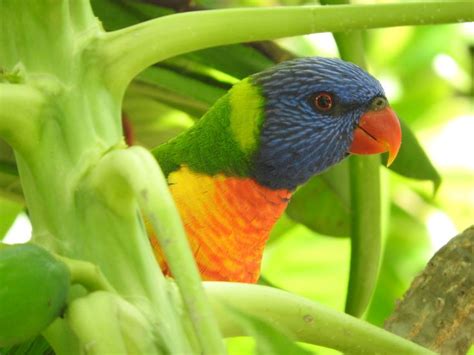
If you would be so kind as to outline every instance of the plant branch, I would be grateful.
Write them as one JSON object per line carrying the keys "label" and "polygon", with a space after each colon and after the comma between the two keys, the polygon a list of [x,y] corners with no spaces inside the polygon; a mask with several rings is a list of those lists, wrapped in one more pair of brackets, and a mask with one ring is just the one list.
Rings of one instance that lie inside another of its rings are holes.
{"label": "plant branch", "polygon": [[376,284],[378,275],[381,253],[381,202],[380,179],[380,156],[363,157],[354,155],[350,160],[351,211],[351,256],[349,280],[345,311],[349,314],[359,317],[363,315],[372,297]]}
{"label": "plant branch", "polygon": [[42,333],[43,336],[54,350],[55,355],[81,355],[79,341],[67,322],[64,318],[58,317],[55,321],[48,326]]}
{"label": "plant branch", "polygon": [[103,159],[95,174],[99,183],[98,187],[105,196],[108,203],[119,213],[122,203],[120,195],[133,194],[138,201],[143,213],[152,226],[181,293],[183,300],[192,322],[196,335],[205,354],[216,354],[223,353],[224,349],[220,334],[202,287],[200,277],[187,241],[182,223],[169,191],[166,180],[161,172],[155,159],[146,149],[139,147],[133,147],[126,150],[119,150],[108,153]]}
{"label": "plant branch", "polygon": [[154,345],[152,325],[139,310],[116,294],[103,291],[97,291],[77,299],[70,303],[66,312],[66,320],[80,342],[80,352],[93,355],[111,354],[140,354],[159,353]]}
{"label": "plant branch", "polygon": [[16,165],[15,162],[9,161],[4,161],[0,160],[0,173],[6,174],[11,176],[15,176],[18,177],[18,170]]}
{"label": "plant branch", "polygon": [[246,335],[239,323],[235,322],[226,306],[230,306],[238,309],[245,313],[256,316],[280,328],[285,328],[293,334],[296,340],[332,348],[344,352],[355,354],[433,354],[431,351],[366,322],[287,292],[269,287],[256,285],[221,282],[204,282],[204,286],[216,313],[223,334],[227,337],[241,336]]}
{"label": "plant branch", "polygon": [[350,158],[349,167],[351,194],[351,265],[346,300],[346,312],[357,317],[361,317],[365,311],[371,299],[376,286],[381,254],[381,217],[380,176],[380,156],[364,157],[354,156]]}
{"label": "plant branch", "polygon": [[465,354],[474,341],[474,226],[472,226],[454,238],[434,255],[423,272],[417,276],[392,315],[385,323],[385,329],[429,348],[441,354]]}
{"label": "plant branch", "polygon": [[67,258],[62,256],[56,255],[55,257],[66,265],[69,270],[72,284],[78,283],[85,287],[89,292],[102,290],[114,293],[116,292],[113,287],[104,276],[99,267],[89,262]]}
{"label": "plant branch", "polygon": [[41,91],[28,85],[20,84],[16,84],[0,83],[0,137],[16,150],[21,151],[31,142],[37,140],[38,132],[38,118],[44,108],[45,98]]}
{"label": "plant branch", "polygon": [[[350,271],[345,311],[353,316],[361,317],[365,311],[372,297],[376,285],[381,255],[381,213],[380,168],[380,156],[352,156],[349,160],[351,207],[351,252]],[[334,35],[341,58],[354,63],[361,67],[366,68],[362,36],[358,30],[353,32],[335,33]],[[350,0],[323,0],[321,4],[333,5],[350,3]]]}
{"label": "plant branch", "polygon": [[[381,256],[381,198],[380,175],[380,156],[352,156],[349,161],[351,198],[351,256],[350,271],[345,311],[354,316],[361,317],[369,304],[376,286]],[[338,33],[334,35],[342,58],[355,63],[361,67],[366,68],[363,45],[363,40],[360,32],[353,32],[349,33]]]}
{"label": "plant branch", "polygon": [[326,7],[316,6],[298,6],[263,8],[249,8],[190,12],[166,16],[106,34],[103,39],[103,49],[105,77],[112,92],[120,97],[131,80],[141,71],[152,64],[177,55],[209,47],[242,42],[250,42],[320,32],[333,32],[395,26],[448,23],[474,20],[474,14],[469,10],[473,4],[469,1],[433,2],[366,5],[346,5]]}

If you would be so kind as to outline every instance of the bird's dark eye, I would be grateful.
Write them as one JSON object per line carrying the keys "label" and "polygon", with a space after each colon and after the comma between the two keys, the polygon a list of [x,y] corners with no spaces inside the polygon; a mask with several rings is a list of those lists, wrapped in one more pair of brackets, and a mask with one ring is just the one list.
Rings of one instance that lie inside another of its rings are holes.
{"label": "bird's dark eye", "polygon": [[314,103],[315,108],[319,110],[320,111],[326,112],[330,110],[333,106],[334,102],[333,97],[330,93],[323,92],[315,95],[313,101],[314,99],[313,105]]}

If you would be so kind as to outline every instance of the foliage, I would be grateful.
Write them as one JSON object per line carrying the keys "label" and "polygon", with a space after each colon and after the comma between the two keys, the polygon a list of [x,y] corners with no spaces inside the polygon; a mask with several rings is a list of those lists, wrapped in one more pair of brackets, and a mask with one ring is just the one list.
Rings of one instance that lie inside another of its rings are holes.
{"label": "foliage", "polygon": [[[184,240],[182,228],[158,167],[145,148],[126,149],[121,139],[120,110],[123,95],[123,110],[133,127],[137,143],[150,149],[192,125],[235,81],[294,55],[310,55],[307,37],[293,40],[293,53],[269,42],[244,45],[238,43],[321,31],[467,20],[466,2],[335,8],[299,8],[179,14],[149,22],[143,21],[174,13],[177,9],[149,2],[92,0],[94,14],[99,17],[108,33],[101,32],[86,2],[63,2],[55,7],[42,1],[32,11],[10,0],[0,0],[2,14],[28,12],[26,29],[19,29],[15,14],[2,24],[0,68],[0,135],[15,151],[15,158],[7,144],[0,145],[0,188],[6,202],[0,201],[0,235],[5,232],[23,206],[23,192],[33,224],[35,242],[67,258],[61,259],[69,266],[73,285],[65,319],[58,319],[42,333],[59,355],[68,349],[83,349],[103,327],[106,341],[96,348],[122,352],[167,351],[222,353],[222,341]],[[351,236],[370,234],[374,243],[363,242],[351,258],[363,262],[358,276],[351,276],[352,288],[364,292],[364,297],[348,297],[355,304],[353,313],[362,315],[376,285],[361,282],[368,263],[370,277],[375,281],[379,266],[379,242],[385,245],[379,280],[366,319],[380,326],[415,273],[421,269],[427,259],[427,232],[421,221],[400,198],[380,194],[378,186],[378,157],[361,169],[369,160],[346,162],[313,179],[296,193],[287,214],[275,229],[262,270],[268,282],[339,309],[343,307],[347,278],[347,266],[350,241],[318,236]],[[459,54],[460,41],[442,40],[459,37],[459,25],[368,31],[364,37],[370,70],[383,75],[385,69],[398,76],[406,92],[392,104],[405,120],[403,149],[391,170],[411,179],[432,181],[436,191],[441,179],[410,128],[431,124],[426,113],[440,107],[453,90],[453,84],[436,79],[428,65],[440,51],[449,53],[467,67],[467,59]],[[254,307],[269,300],[285,299],[280,309],[232,310],[244,330],[231,335],[249,334],[257,338],[257,351],[264,349],[270,353],[301,352],[279,332],[290,333],[295,326],[280,315],[309,301],[274,291],[224,285],[209,294],[221,330],[232,324],[215,304],[221,295],[233,301],[231,295],[242,293]],[[309,302],[316,316],[335,320],[324,331],[313,326],[303,338],[295,333],[295,339],[355,352],[374,351],[424,351],[414,345],[362,322]],[[154,261],[136,209],[148,217],[166,249],[178,287],[163,278]],[[394,192],[422,197],[424,208],[432,202],[429,194],[413,184],[408,188],[405,179],[383,172],[381,182],[384,193],[390,179]],[[342,57],[357,61],[362,52],[339,35],[338,42]],[[19,41],[13,51],[12,33],[16,27],[19,33],[39,34],[37,43]],[[344,340],[342,327],[359,334],[358,347]],[[394,44],[386,51],[384,33],[394,34]],[[63,26],[66,30],[54,47],[50,39]],[[22,116],[42,122],[38,127],[22,120]],[[60,22],[44,24],[38,18],[55,18]],[[212,6],[213,1],[195,1],[200,6]],[[230,22],[236,25],[235,31],[223,31]],[[374,184],[364,185],[366,172]],[[130,327],[143,330],[134,337]],[[282,29],[281,20],[288,21],[288,28]],[[381,229],[385,230],[386,240],[381,242]],[[18,170],[22,179],[23,191],[19,187]],[[362,207],[367,201],[375,211]],[[211,32],[204,26],[210,22],[213,27]],[[280,317],[281,321],[272,325],[272,319]],[[372,346],[363,340],[373,337]],[[329,341],[334,332],[338,341]],[[369,251],[369,260],[361,255]],[[353,229],[360,222],[360,232]],[[238,25],[245,18],[245,26]]]}

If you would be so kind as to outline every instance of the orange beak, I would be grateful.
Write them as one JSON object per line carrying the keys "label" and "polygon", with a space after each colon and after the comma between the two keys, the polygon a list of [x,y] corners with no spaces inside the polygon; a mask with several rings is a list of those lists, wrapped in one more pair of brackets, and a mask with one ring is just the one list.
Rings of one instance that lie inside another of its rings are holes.
{"label": "orange beak", "polygon": [[354,132],[352,145],[349,150],[350,153],[359,154],[374,154],[386,152],[388,151],[389,155],[388,157],[387,166],[390,166],[397,156],[401,143],[401,132],[400,123],[394,111],[390,107],[386,107],[380,110],[369,111],[362,115],[359,123]]}

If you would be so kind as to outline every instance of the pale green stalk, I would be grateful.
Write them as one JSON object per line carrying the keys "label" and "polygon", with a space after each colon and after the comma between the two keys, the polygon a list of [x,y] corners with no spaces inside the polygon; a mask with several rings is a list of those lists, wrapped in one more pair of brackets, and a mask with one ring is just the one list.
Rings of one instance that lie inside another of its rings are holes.
{"label": "pale green stalk", "polygon": [[85,287],[89,291],[95,291],[102,290],[114,293],[116,292],[112,285],[108,281],[103,274],[98,266],[89,262],[84,261],[80,260],[76,260],[67,258],[57,255],[55,255],[56,258],[64,263],[67,267],[69,271],[70,275],[71,284],[79,284]]}
{"label": "pale green stalk", "polygon": [[[114,97],[104,88],[97,50],[98,39],[103,33],[86,0],[65,0],[53,2],[45,0],[27,0],[20,2],[9,0],[0,0],[2,19],[0,23],[0,67],[5,72],[12,71],[21,61],[24,72],[22,76],[23,84],[1,84],[2,113],[0,117],[0,136],[10,142],[15,149],[18,169],[33,228],[33,237],[36,242],[63,256],[92,262],[98,266],[115,290],[136,307],[138,314],[144,314],[159,332],[160,340],[169,352],[193,353],[180,320],[170,302],[163,277],[157,264],[140,220],[136,199],[130,194],[124,195],[120,189],[115,190],[115,206],[103,200],[100,190],[114,182],[105,181],[95,187],[88,183],[101,159],[112,152],[124,149],[120,116],[121,100]],[[60,338],[66,331],[67,324],[59,324],[54,332],[48,333],[48,340],[58,349],[64,349],[69,342]],[[85,328],[96,320],[92,317],[76,324],[75,332],[86,332]],[[106,325],[111,320],[101,319]],[[36,91],[42,92],[37,100]]]}
{"label": "pale green stalk", "polygon": [[293,335],[295,340],[332,348],[350,354],[397,354],[412,355],[433,354],[433,352],[407,340],[368,323],[299,296],[274,288],[256,285],[220,282],[204,282],[206,292],[216,313],[223,334],[227,337],[246,336],[245,330],[241,328],[241,322],[235,320],[227,305],[240,310],[244,313],[256,316],[279,328],[286,329]]}
{"label": "pale green stalk", "polygon": [[[315,32],[411,24],[451,22],[474,19],[474,14],[465,11],[471,3],[465,1],[330,8],[308,7],[245,9],[199,12],[168,16],[107,34],[102,31],[86,0],[0,0],[0,70],[12,70],[20,63],[24,70],[21,84],[0,84],[0,135],[15,148],[18,169],[34,230],[34,238],[36,242],[67,257],[89,261],[99,266],[107,279],[118,293],[137,308],[127,314],[138,321],[144,313],[158,331],[167,351],[178,353],[193,352],[181,323],[168,297],[163,276],[159,270],[138,213],[138,200],[158,234],[174,276],[178,283],[204,350],[210,353],[222,351],[222,344],[201,291],[199,281],[182,233],[182,227],[163,179],[150,164],[140,169],[133,155],[124,150],[121,122],[121,101],[125,88],[137,73],[156,62],[182,53],[217,45],[274,38]],[[81,340],[94,335],[87,328],[99,312],[112,304],[100,301],[93,306],[83,303],[78,312],[68,318]],[[61,323],[48,337],[56,349],[64,349],[74,342],[66,338],[61,342]],[[147,178],[158,185],[151,199],[136,187]],[[128,339],[122,336],[110,349],[122,350]],[[113,319],[102,313],[101,324],[108,328]],[[67,323],[62,330],[66,334]]]}
{"label": "pale green stalk", "polygon": [[[22,152],[33,140],[38,139],[38,123],[30,118],[40,116],[47,101],[46,96],[42,91],[29,85],[0,83],[0,135],[9,145]],[[29,139],[25,139],[26,135]]]}
{"label": "pale green stalk", "polygon": [[167,16],[105,34],[103,52],[105,63],[106,82],[113,92],[120,96],[134,76],[147,67],[159,61],[181,54],[209,47],[234,43],[264,40],[320,32],[336,32],[349,30],[409,25],[434,24],[474,20],[474,14],[468,10],[473,4],[469,1],[435,2],[340,6],[323,7],[319,6],[300,6],[234,9],[190,12]]}
{"label": "pale green stalk", "polygon": [[[382,215],[381,208],[380,165],[380,155],[374,156],[352,156],[349,161],[350,173],[351,205],[351,252],[350,271],[345,311],[349,314],[359,317],[363,315],[369,304],[376,286],[381,258],[381,241],[382,237],[381,226]],[[338,33],[334,35],[337,43],[341,58],[353,62],[361,67],[366,68],[362,35],[358,30],[348,33]],[[342,0],[348,4],[348,0]]]}
{"label": "pale green stalk", "polygon": [[[193,256],[189,247],[182,223],[178,215],[172,198],[169,193],[167,182],[152,155],[145,148],[133,147],[128,149],[112,152],[105,156],[94,170],[90,183],[98,193],[102,194],[110,207],[121,213],[117,206],[123,206],[123,197],[129,194],[137,199],[146,218],[151,224],[178,286],[185,305],[187,309],[204,354],[217,354],[225,352],[220,334],[203,291],[198,270],[193,260]],[[121,191],[120,197],[116,192]]]}
{"label": "pale green stalk", "polygon": [[81,355],[80,348],[80,342],[75,333],[74,334],[67,321],[63,318],[58,317],[55,321],[48,326],[42,333],[43,336],[48,342],[54,350],[56,355]]}
{"label": "pale green stalk", "polygon": [[380,156],[365,157],[355,156],[350,158],[350,176],[351,198],[351,253],[350,272],[345,311],[349,314],[359,317],[363,315],[371,299],[376,286],[381,255],[381,206],[380,183]]}
{"label": "pale green stalk", "polygon": [[[116,294],[103,291],[96,291],[84,297],[79,298],[71,302],[68,306],[65,318],[80,341],[82,354],[98,355],[109,354],[159,354],[163,353],[155,345],[155,331],[149,321],[132,305]],[[140,336],[130,337],[131,333],[136,335],[138,331]]]}

